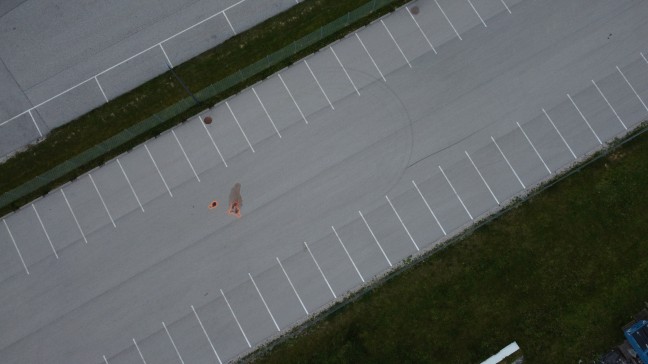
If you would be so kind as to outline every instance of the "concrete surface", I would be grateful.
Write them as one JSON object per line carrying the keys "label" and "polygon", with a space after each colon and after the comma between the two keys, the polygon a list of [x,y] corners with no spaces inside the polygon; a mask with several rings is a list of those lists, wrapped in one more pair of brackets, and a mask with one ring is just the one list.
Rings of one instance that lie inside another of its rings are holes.
{"label": "concrete surface", "polygon": [[[511,14],[500,0],[473,0],[477,14],[467,2],[448,0],[420,0],[416,22],[404,8],[328,47],[201,114],[215,119],[208,127],[197,116],[96,170],[4,218],[0,231],[0,328],[0,355],[6,363],[88,363],[193,362],[227,362],[290,328],[414,254],[429,249],[622,134],[648,116],[648,60],[644,60],[647,3],[627,0],[507,1]],[[228,190],[239,181],[244,202],[241,220],[224,214]],[[207,207],[214,198],[222,205],[213,211]]]}
{"label": "concrete surface", "polygon": [[[296,4],[297,0],[218,0],[110,1],[81,1],[13,0],[0,3],[0,83],[3,87],[0,91],[0,156],[5,156],[46,134],[50,130],[61,125],[130,90],[167,70],[167,62],[177,65],[221,43],[236,33],[243,31],[270,17],[283,11]],[[34,120],[24,112],[31,109]],[[34,123],[41,129],[39,134]]]}

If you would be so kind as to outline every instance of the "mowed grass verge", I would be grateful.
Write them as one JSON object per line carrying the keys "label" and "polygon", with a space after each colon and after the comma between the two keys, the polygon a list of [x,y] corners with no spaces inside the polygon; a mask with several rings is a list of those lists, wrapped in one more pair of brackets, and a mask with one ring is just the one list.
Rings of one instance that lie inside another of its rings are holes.
{"label": "mowed grass verge", "polygon": [[[52,131],[45,140],[19,153],[0,165],[0,195],[19,186],[99,143],[189,96],[171,73],[167,72],[131,91]],[[229,39],[220,45],[176,67],[175,71],[193,93],[224,78],[305,36],[324,25],[373,0],[304,0],[290,9],[267,20],[252,28]],[[0,206],[0,216],[18,208],[37,197],[78,176],[174,126],[203,110],[261,80],[354,30],[387,13],[408,1],[394,0],[391,5],[380,8],[365,18],[330,36],[251,78],[241,82],[230,89],[190,109],[174,118],[112,150],[81,167],[7,206]]]}
{"label": "mowed grass verge", "polygon": [[257,353],[246,359],[257,363],[480,363],[513,341],[517,341],[528,363],[588,363],[623,339],[621,328],[648,298],[648,132],[522,203],[452,244],[393,276],[297,335],[286,338],[269,351]]}

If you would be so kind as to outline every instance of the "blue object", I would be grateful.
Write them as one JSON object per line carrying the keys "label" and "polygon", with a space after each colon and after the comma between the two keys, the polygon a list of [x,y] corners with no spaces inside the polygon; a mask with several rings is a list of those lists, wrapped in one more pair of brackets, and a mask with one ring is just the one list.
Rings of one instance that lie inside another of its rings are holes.
{"label": "blue object", "polygon": [[639,358],[644,364],[648,364],[648,320],[640,320],[624,331],[624,334],[628,342],[636,352]]}

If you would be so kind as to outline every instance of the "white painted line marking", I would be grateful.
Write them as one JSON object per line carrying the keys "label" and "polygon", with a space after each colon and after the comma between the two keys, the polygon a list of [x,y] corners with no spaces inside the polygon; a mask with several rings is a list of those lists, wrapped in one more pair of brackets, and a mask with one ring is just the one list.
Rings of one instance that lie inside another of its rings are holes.
{"label": "white painted line marking", "polygon": [[502,3],[506,9],[509,13],[510,15],[511,13],[511,11],[507,4],[506,4],[504,0],[501,0]]}
{"label": "white painted line marking", "polygon": [[643,52],[640,52],[640,54],[646,63],[648,64],[648,59],[644,56]]}
{"label": "white painted line marking", "polygon": [[405,8],[418,28],[421,33],[435,54],[438,54],[435,48],[425,33],[420,26],[418,22],[415,18],[411,11],[410,11],[409,7],[406,6]]}
{"label": "white painted line marking", "polygon": [[227,16],[225,11],[223,11],[223,14],[229,25],[234,34],[236,35],[237,33],[232,24]]}
{"label": "white painted line marking", "polygon": [[178,357],[181,363],[182,364],[184,364],[184,361],[180,354],[176,345],[164,321],[162,324],[165,330]]}
{"label": "white painted line marking", "polygon": [[105,363],[105,364],[109,364],[107,360],[105,355],[102,356]]}
{"label": "white painted line marking", "polygon": [[133,338],[132,340],[136,348],[143,363],[146,364],[146,362],[140,349],[135,339]]}
{"label": "white painted line marking", "polygon": [[502,150],[497,143],[493,137],[491,135],[491,139],[508,165],[523,188],[526,189],[526,187],[517,173],[512,166],[508,159],[505,155]]}
{"label": "white painted line marking", "polygon": [[36,128],[41,138],[43,135],[32,113],[32,112],[31,108],[28,112],[32,120],[32,121]]}
{"label": "white painted line marking", "polygon": [[304,59],[304,63],[307,67],[308,69],[322,93],[333,110],[334,110],[334,107],[331,101],[322,87],[319,81],[312,70],[308,63],[306,59]]}
{"label": "white painted line marking", "polygon": [[85,243],[87,244],[88,242],[84,233],[70,204],[62,188],[60,190],[69,209],[78,228],[83,238]]}
{"label": "white painted line marking", "polygon": [[195,309],[193,305],[191,305],[191,308],[195,315],[203,332],[207,339],[210,345],[212,350],[216,357],[219,363],[219,364],[223,364],[210,338],[202,322]]}
{"label": "white painted line marking", "polygon": [[278,257],[276,257],[276,259],[280,266],[289,283],[292,288],[302,307],[307,315],[309,315],[309,313],[303,302],[300,297],[295,288],[292,282],[282,264]]}
{"label": "white painted line marking", "polygon": [[153,163],[154,166],[160,177],[170,196],[173,197],[172,193],[160,170],[147,145],[145,143],[144,145],[145,149]]}
{"label": "white painted line marking", "polygon": [[31,205],[41,226],[50,245],[57,260],[59,257],[55,248],[47,231],[38,212],[33,203]]}
{"label": "white painted line marking", "polygon": [[386,79],[373,58],[366,47],[361,39],[357,33],[355,33],[356,38],[358,39],[361,45],[369,57],[375,67],[378,71],[380,75],[384,82],[386,82]]}
{"label": "white painted line marking", "polygon": [[580,115],[594,135],[599,143],[599,144],[603,144],[601,140],[592,127],[580,109],[575,103],[570,94],[567,94],[567,96]]}
{"label": "white painted line marking", "polygon": [[632,85],[623,73],[617,65],[616,67],[617,69],[624,79],[628,85],[632,90],[643,106],[648,112],[648,105],[647,107],[643,100]]}
{"label": "white painted line marking", "polygon": [[451,188],[461,204],[467,213],[471,220],[475,220],[474,219],[472,215],[469,211],[461,198],[452,184],[440,165],[438,167]]}
{"label": "white painted line marking", "polygon": [[392,264],[382,247],[375,235],[373,231],[369,225],[367,221],[361,212],[362,211],[358,211],[361,217],[372,236],[389,265],[391,268]]}
{"label": "white painted line marking", "polygon": [[610,108],[618,120],[624,128],[626,130],[628,129],[624,122],[623,122],[618,114],[601,90],[595,82],[594,80],[591,80],[595,87],[598,91],[604,100]]}
{"label": "white painted line marking", "polygon": [[326,277],[317,261],[314,256],[307,243],[308,242],[304,242],[304,244],[306,248],[314,262],[317,268],[321,274],[324,280],[332,294],[334,298],[337,298],[337,295],[335,293]]}
{"label": "white painted line marking", "polygon": [[272,320],[278,332],[280,331],[280,328],[276,321],[265,300],[258,287],[251,274],[249,273],[248,272],[249,277],[251,280],[264,305]]}
{"label": "white painted line marking", "polygon": [[173,68],[173,65],[170,60],[163,46],[161,41],[159,44],[161,51],[162,49],[163,54],[165,57],[167,63],[170,68]]}
{"label": "white painted line marking", "polygon": [[480,171],[466,150],[465,153],[471,163],[477,172],[483,182],[494,199],[499,206],[500,202],[485,179]]}
{"label": "white painted line marking", "polygon": [[485,22],[481,16],[476,9],[471,1],[472,0],[467,0],[470,5],[474,11],[475,12],[482,23],[484,27],[488,27],[487,26]]}
{"label": "white painted line marking", "polygon": [[413,179],[412,182],[415,188],[421,197],[431,214],[445,236],[447,236],[447,234],[445,230],[438,219],[436,215],[430,206],[428,202],[422,193],[417,185]]}
{"label": "white painted line marking", "polygon": [[561,139],[567,147],[574,158],[575,159],[577,159],[577,157],[574,152],[569,145],[565,139],[562,134],[556,126],[553,121],[545,110],[544,107],[542,110],[545,115],[556,131]]}
{"label": "white painted line marking", "polygon": [[519,123],[520,122],[516,122],[516,123],[523,134],[531,146],[534,151],[541,161],[550,175],[552,172],[547,165],[537,149],[536,148],[526,133]]}
{"label": "white painted line marking", "polygon": [[358,89],[348,73],[346,69],[332,47],[333,46],[329,46],[329,48],[333,54],[339,64],[343,70],[346,76],[354,88],[357,94],[360,96],[360,93]]}
{"label": "white painted line marking", "polygon": [[134,196],[138,203],[143,213],[144,211],[144,209],[130,181],[125,171],[118,158],[116,160],[130,188],[134,195]]}
{"label": "white painted line marking", "polygon": [[412,242],[417,250],[418,251],[420,251],[418,244],[416,243],[409,230],[404,223],[401,217],[395,208],[388,196],[387,195],[385,196],[390,206],[394,212],[404,229]]}
{"label": "white painted line marking", "polygon": [[252,152],[254,153],[255,151],[252,145],[244,131],[242,127],[229,104],[228,101],[225,101],[225,103],[230,112],[239,128],[242,133]]}
{"label": "white painted line marking", "polygon": [[109,101],[102,87],[99,82],[97,77],[95,76],[94,78],[104,98],[107,103]]}
{"label": "white painted line marking", "polygon": [[337,232],[333,226],[331,226],[337,238],[344,250],[351,262],[354,268],[361,279],[362,282],[365,283],[365,280],[359,270],[349,253],[347,249],[339,236]]}
{"label": "white painted line marking", "polygon": [[251,344],[246,335],[236,315],[233,310],[222,289],[220,289],[221,294],[223,297],[229,309],[245,340],[249,348],[251,348]]}
{"label": "white painted line marking", "polygon": [[190,167],[198,182],[200,182],[200,179],[197,173],[186,152],[181,143],[174,130],[172,128],[172,133],[178,144],[182,152]]}
{"label": "white painted line marking", "polygon": [[199,116],[200,123],[203,127],[205,131],[210,139],[218,154],[226,167],[228,167],[228,166],[220,151],[215,142],[211,134],[208,130],[201,116]]}
{"label": "white painted line marking", "polygon": [[412,66],[410,62],[399,45],[395,39],[393,35],[386,25],[382,19],[380,19],[380,21],[398,49],[399,51],[406,61],[409,67],[412,68]]}
{"label": "white painted line marking", "polygon": [[277,74],[280,80],[287,91],[294,104],[295,105],[306,124],[308,124],[308,121],[305,116],[301,109],[294,98],[292,93],[283,79],[281,75],[282,74]]}
{"label": "white painted line marking", "polygon": [[461,36],[460,35],[448,17],[443,9],[442,9],[437,0],[434,1],[442,13],[445,18],[448,22],[460,40],[462,40]]}
{"label": "white painted line marking", "polygon": [[18,254],[24,268],[27,274],[30,275],[30,273],[26,265],[21,253],[13,236],[12,232],[11,232],[7,223],[5,219],[3,219],[3,222],[9,235]]}
{"label": "white painted line marking", "polygon": [[92,183],[94,188],[98,195],[110,219],[110,220],[114,227],[116,227],[116,225],[112,216],[100,192],[99,191],[97,186],[91,174],[89,172],[88,175]]}
{"label": "white painted line marking", "polygon": [[282,137],[278,129],[270,115],[267,110],[264,104],[261,100],[254,87],[251,88],[258,101],[262,108],[277,134],[278,134],[279,138],[283,138]]}

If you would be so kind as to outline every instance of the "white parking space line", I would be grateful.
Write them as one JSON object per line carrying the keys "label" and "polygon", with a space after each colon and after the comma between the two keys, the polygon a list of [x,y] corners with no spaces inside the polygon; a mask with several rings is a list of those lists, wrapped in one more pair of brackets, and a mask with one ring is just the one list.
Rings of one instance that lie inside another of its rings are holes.
{"label": "white parking space line", "polygon": [[373,231],[366,220],[361,211],[358,211],[361,217],[372,236],[389,265],[391,267],[393,266],[391,262],[380,244]]}
{"label": "white parking space line", "polygon": [[278,129],[273,120],[269,114],[264,104],[261,100],[259,96],[254,87],[251,87],[252,90],[263,110],[271,123],[279,138],[283,138],[282,137]]}
{"label": "white parking space line", "polygon": [[381,24],[383,25],[385,29],[403,57],[406,61],[409,67],[412,68],[412,66],[410,62],[397,42],[391,32],[386,25],[382,19],[380,19]]}
{"label": "white parking space line", "polygon": [[251,344],[248,339],[238,319],[231,306],[222,289],[220,289],[220,292],[224,299],[232,315],[242,334],[249,348],[251,348]]}
{"label": "white parking space line", "polygon": [[275,326],[278,332],[280,332],[280,328],[275,319],[274,316],[271,311],[259,289],[251,274],[249,272],[248,275],[253,284],[263,303]]}
{"label": "white parking space line", "polygon": [[298,111],[302,117],[306,124],[308,124],[308,121],[303,113],[301,109],[297,103],[292,93],[283,79],[281,75],[282,74],[277,73],[278,77],[282,83],[289,95],[292,100]]}
{"label": "white parking space line", "polygon": [[60,190],[69,209],[78,228],[83,238],[85,243],[87,244],[88,242],[84,233],[73,210],[62,188]]}
{"label": "white parking space line", "polygon": [[565,139],[562,134],[556,126],[552,119],[549,116],[543,107],[543,109],[542,110],[545,115],[563,142],[567,147],[575,160],[577,157],[574,152]]}
{"label": "white parking space line", "polygon": [[54,254],[57,260],[59,257],[55,248],[47,231],[37,210],[34,204],[32,203],[31,205],[42,228]]}
{"label": "white parking space line", "polygon": [[430,206],[427,200],[422,193],[417,185],[413,179],[412,182],[415,188],[421,197],[431,214],[445,236],[447,236],[447,234],[445,230],[438,219],[436,215]]}
{"label": "white parking space line", "polygon": [[473,216],[467,208],[463,201],[452,184],[440,165],[439,164],[439,168],[441,172],[456,196],[471,220],[474,220]]}
{"label": "white parking space line", "polygon": [[526,189],[526,187],[517,173],[514,169],[498,144],[492,136],[491,135],[491,139],[504,159],[515,176],[523,188]]}
{"label": "white parking space line", "polygon": [[279,263],[280,267],[288,281],[300,303],[303,309],[308,316],[310,314],[309,313],[302,300],[295,288],[290,278],[287,273],[278,257],[276,257],[277,262]]}
{"label": "white parking space line", "polygon": [[395,208],[388,196],[386,194],[386,198],[388,202],[388,203],[397,217],[411,241],[414,245],[418,252],[420,249],[418,245],[413,238],[409,230],[404,223],[401,217]]}
{"label": "white parking space line", "polygon": [[643,53],[644,52],[640,52],[640,54],[646,63],[648,64],[648,60]]}
{"label": "white parking space line", "polygon": [[28,112],[32,120],[32,121],[36,128],[41,138],[43,135],[32,113],[32,112],[31,108]]}
{"label": "white parking space line", "polygon": [[225,103],[230,112],[239,128],[242,133],[252,152],[254,153],[255,151],[252,145],[244,131],[242,127],[229,104],[228,101],[225,101]]}
{"label": "white parking space line", "polygon": [[142,211],[143,213],[144,211],[144,209],[141,203],[139,198],[136,193],[125,171],[118,158],[116,160],[126,180],[127,181],[132,192]]}
{"label": "white parking space line", "polygon": [[306,248],[314,262],[318,270],[322,276],[325,282],[328,287],[334,298],[338,298],[331,286],[329,282],[321,268],[314,256],[307,243],[308,242],[304,242],[304,244]]}
{"label": "white parking space line", "polygon": [[570,95],[571,94],[567,94],[567,96],[580,115],[581,117],[587,125],[594,135],[599,143],[600,144],[602,145],[602,141],[601,140],[588,121],[584,115],[574,101]]}
{"label": "white parking space line", "polygon": [[331,101],[322,87],[318,79],[315,75],[311,68],[306,59],[304,59],[304,63],[307,67],[308,69],[322,93],[333,110],[335,109]]}
{"label": "white parking space line", "polygon": [[193,165],[187,155],[184,148],[181,143],[174,130],[171,130],[172,134],[177,142],[184,156],[188,163],[198,182],[200,182],[200,179]]}
{"label": "white parking space line", "polygon": [[445,18],[448,22],[459,39],[462,40],[461,36],[460,35],[448,17],[445,12],[441,7],[437,0],[434,0],[436,4]]}
{"label": "white parking space line", "polygon": [[3,222],[8,233],[16,250],[24,268],[28,276],[30,273],[26,265],[22,255],[19,249],[11,231],[5,219],[3,219]]}
{"label": "white parking space line", "polygon": [[415,18],[411,11],[410,11],[409,7],[406,6],[405,8],[423,36],[427,43],[428,43],[435,54],[438,54],[435,48],[425,33],[420,26],[418,22]]}
{"label": "white parking space line", "polygon": [[594,80],[591,80],[593,84],[612,111],[618,120],[624,128],[625,130],[629,129],[627,127],[618,114],[607,98],[602,92],[602,91],[598,86]]}
{"label": "white parking space line", "polygon": [[511,11],[507,4],[506,4],[504,0],[501,0],[502,3],[508,12],[510,15],[511,13]]}
{"label": "white parking space line", "polygon": [[643,106],[646,110],[647,112],[648,110],[648,108],[640,96],[632,85],[623,73],[617,65],[616,67],[617,69],[620,74],[621,74],[625,81],[632,90]]}
{"label": "white parking space line", "polygon": [[200,123],[203,127],[208,136],[225,166],[225,167],[229,167],[228,166],[224,158],[216,144],[211,134],[208,130],[201,116],[199,116]]}
{"label": "white parking space line", "polygon": [[354,268],[361,279],[362,282],[365,283],[365,279],[364,278],[360,272],[345,246],[334,227],[332,225],[332,228],[337,238],[344,250],[351,262]]}
{"label": "white parking space line", "polygon": [[112,216],[95,182],[91,174],[89,172],[88,175],[102,203],[110,219],[110,220],[114,227],[116,227],[116,225]]}
{"label": "white parking space line", "polygon": [[144,145],[145,149],[153,163],[154,166],[160,177],[168,192],[171,197],[173,197],[172,193],[169,187],[160,170],[148,147],[145,143]]}
{"label": "white parking space line", "polygon": [[162,42],[160,42],[159,45],[160,49],[161,49],[166,60],[167,64],[169,68],[173,68],[173,65],[164,48],[162,45]]}
{"label": "white parking space line", "polygon": [[357,87],[351,78],[346,69],[337,55],[332,46],[329,46],[329,48],[333,54],[339,64],[343,70],[346,76],[354,88],[357,94],[360,96],[360,93]]}
{"label": "white parking space line", "polygon": [[146,362],[140,349],[135,339],[133,338],[132,340],[136,348],[143,363],[146,364]]}
{"label": "white parking space line", "polygon": [[105,355],[102,356],[105,363],[105,364],[109,364],[109,362],[107,360]]}
{"label": "white parking space line", "polygon": [[465,153],[471,163],[477,172],[483,182],[487,188],[498,205],[500,205],[500,202],[485,179],[470,156],[466,150]]}
{"label": "white parking space line", "polygon": [[191,308],[194,313],[197,320],[203,332],[209,343],[211,348],[217,359],[219,363],[219,364],[223,364],[213,344],[211,339],[208,334],[202,322],[195,309],[193,305],[191,305]]}
{"label": "white parking space line", "polygon": [[94,78],[104,98],[107,103],[109,101],[103,89],[96,76]]}
{"label": "white parking space line", "polygon": [[181,363],[182,364],[184,364],[184,361],[180,353],[179,352],[177,347],[165,323],[166,322],[162,322],[162,324],[165,330],[178,357]]}
{"label": "white parking space line", "polygon": [[236,35],[237,33],[232,24],[227,16],[225,11],[223,11],[223,14],[226,20],[234,34]]}
{"label": "white parking space line", "polygon": [[472,0],[467,0],[470,5],[482,23],[484,27],[488,27],[487,26],[485,22],[481,16],[476,9],[471,1]]}
{"label": "white parking space line", "polygon": [[549,174],[552,174],[552,172],[545,162],[544,160],[526,133],[519,123],[520,122],[516,122],[517,125],[531,146],[545,167]]}
{"label": "white parking space line", "polygon": [[381,77],[385,83],[386,81],[386,80],[382,72],[379,68],[375,61],[369,52],[364,43],[361,39],[357,33],[355,33],[355,35],[358,40],[365,51],[369,57],[375,67],[378,71],[381,76]]}

